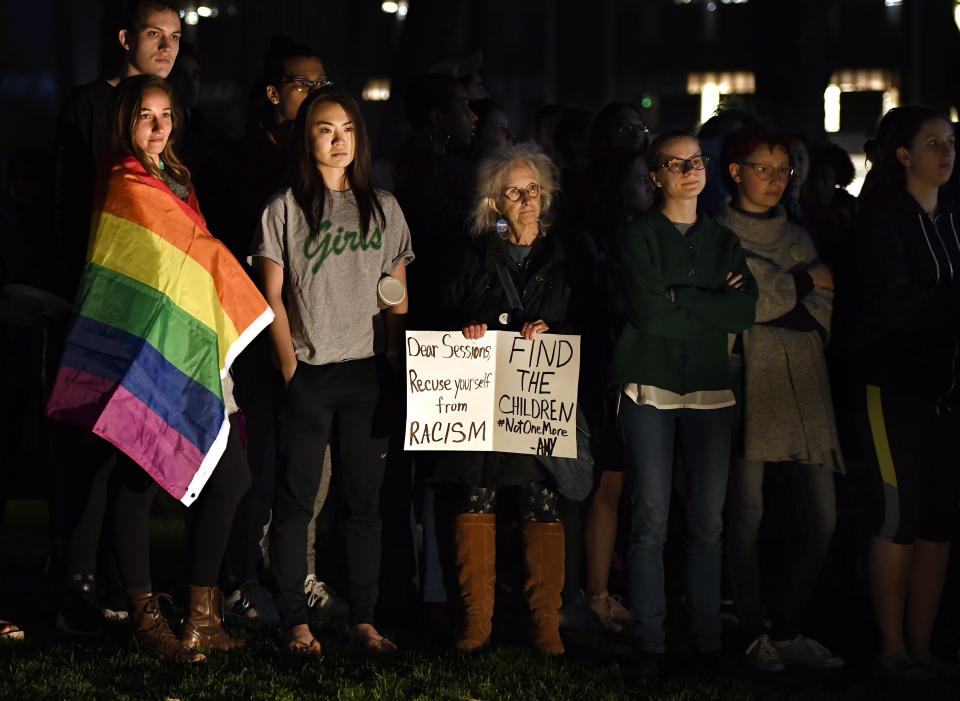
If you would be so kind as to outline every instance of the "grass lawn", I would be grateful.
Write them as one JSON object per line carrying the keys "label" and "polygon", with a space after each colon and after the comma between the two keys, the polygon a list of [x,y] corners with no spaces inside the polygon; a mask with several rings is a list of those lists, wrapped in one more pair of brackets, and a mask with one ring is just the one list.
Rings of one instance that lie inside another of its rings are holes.
{"label": "grass lawn", "polygon": [[[893,683],[871,677],[868,656],[848,656],[852,663],[848,669],[826,674],[792,671],[769,678],[748,673],[731,653],[720,672],[698,673],[692,663],[673,659],[664,678],[649,682],[631,676],[631,648],[625,640],[571,633],[564,636],[569,651],[563,659],[543,659],[523,646],[524,619],[519,609],[498,614],[494,647],[468,657],[440,646],[418,626],[416,614],[406,616],[406,623],[386,624],[382,629],[400,643],[402,652],[389,660],[370,660],[349,655],[347,648],[348,631],[343,623],[316,617],[315,628],[326,654],[318,663],[304,663],[281,654],[275,633],[253,623],[232,621],[227,626],[245,640],[245,649],[228,653],[212,653],[204,664],[186,667],[176,666],[129,652],[125,626],[113,624],[104,638],[81,643],[54,633],[52,624],[57,600],[52,588],[40,574],[47,549],[46,511],[41,503],[22,501],[9,503],[0,537],[0,617],[16,619],[27,631],[26,643],[0,647],[0,699],[335,699],[352,700],[385,699],[572,700],[657,699],[683,701],[707,699],[864,699],[960,699],[960,681]],[[177,562],[181,532],[176,518],[159,520],[155,525],[154,563]],[[183,612],[173,609],[170,621]]]}

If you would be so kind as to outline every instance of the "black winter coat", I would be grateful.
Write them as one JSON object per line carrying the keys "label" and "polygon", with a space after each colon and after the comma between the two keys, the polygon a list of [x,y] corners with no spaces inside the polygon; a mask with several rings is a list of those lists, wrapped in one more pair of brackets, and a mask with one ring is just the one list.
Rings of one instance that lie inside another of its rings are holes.
{"label": "black winter coat", "polygon": [[[539,237],[521,266],[510,258],[508,243],[492,232],[480,241],[468,254],[461,270],[448,291],[447,300],[450,328],[460,329],[471,322],[486,323],[489,330],[519,331],[525,322],[541,319],[546,322],[551,333],[574,333],[567,319],[567,309],[571,295],[562,245],[556,237]],[[542,481],[546,476],[535,457],[521,454],[490,452],[448,452],[437,454],[435,478],[439,480],[464,482],[474,486],[492,487]],[[523,306],[523,311],[511,307],[497,271],[495,261],[502,261],[510,272]],[[509,315],[508,323],[501,323],[501,314]]]}
{"label": "black winter coat", "polygon": [[[491,232],[468,254],[461,272],[449,288],[447,304],[450,316],[450,327],[458,329],[471,322],[487,323],[489,330],[520,330],[525,322],[543,319],[552,333],[569,333],[573,331],[567,319],[570,290],[563,248],[556,237],[539,237],[534,243],[531,251],[520,267],[510,258],[509,243]],[[512,309],[495,266],[498,261],[504,264],[510,272],[524,310]],[[502,324],[500,316],[506,312],[510,320]]]}

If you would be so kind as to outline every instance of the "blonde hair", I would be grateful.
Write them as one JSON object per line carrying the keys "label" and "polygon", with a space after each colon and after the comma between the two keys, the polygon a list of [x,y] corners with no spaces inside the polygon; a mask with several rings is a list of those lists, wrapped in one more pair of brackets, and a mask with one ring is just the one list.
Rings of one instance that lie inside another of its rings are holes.
{"label": "blonde hair", "polygon": [[540,187],[541,211],[541,226],[544,233],[549,225],[549,215],[554,196],[559,192],[559,171],[550,158],[537,148],[530,145],[516,145],[501,148],[483,160],[478,167],[474,206],[471,221],[471,231],[478,236],[494,229],[498,215],[488,202],[488,198],[498,198],[502,196],[502,182],[507,171],[517,163],[522,163],[532,170]]}

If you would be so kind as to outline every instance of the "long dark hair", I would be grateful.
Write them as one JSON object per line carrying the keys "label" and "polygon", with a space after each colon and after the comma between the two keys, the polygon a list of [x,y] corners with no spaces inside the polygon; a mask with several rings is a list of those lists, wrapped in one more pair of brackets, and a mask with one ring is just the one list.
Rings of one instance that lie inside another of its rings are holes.
{"label": "long dark hair", "polygon": [[333,87],[318,90],[309,95],[299,109],[293,131],[291,159],[288,179],[296,201],[305,214],[311,230],[317,230],[322,220],[327,194],[327,188],[313,158],[310,126],[313,122],[313,114],[319,104],[330,102],[336,103],[344,108],[353,124],[355,147],[353,160],[346,168],[346,180],[357,204],[361,237],[366,237],[373,218],[377,226],[383,227],[385,222],[383,210],[372,183],[372,160],[369,136],[358,105],[350,95]]}
{"label": "long dark hair", "polygon": [[169,99],[172,111],[172,124],[171,133],[160,156],[165,171],[191,188],[190,172],[177,156],[173,148],[176,130],[182,122],[182,112],[177,102],[173,88],[166,80],[149,74],[140,74],[125,79],[118,84],[114,98],[111,122],[111,133],[113,149],[122,155],[135,156],[152,176],[162,180],[161,171],[152,158],[148,158],[136,143],[134,136],[139,120],[143,94],[150,90],[156,89],[165,93]]}
{"label": "long dark hair", "polygon": [[911,148],[914,137],[918,134],[924,123],[931,120],[942,120],[950,122],[944,114],[930,107],[919,105],[909,105],[892,109],[882,118],[878,126],[877,137],[877,160],[869,171],[862,190],[862,195],[868,195],[879,189],[886,192],[890,189],[898,189],[902,190],[906,188],[906,170],[897,157],[897,151],[899,147]]}

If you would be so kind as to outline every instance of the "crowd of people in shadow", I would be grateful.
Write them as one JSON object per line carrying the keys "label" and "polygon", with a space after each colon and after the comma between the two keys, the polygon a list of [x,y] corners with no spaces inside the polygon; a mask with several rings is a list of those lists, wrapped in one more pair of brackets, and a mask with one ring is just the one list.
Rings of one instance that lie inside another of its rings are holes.
{"label": "crowd of people in shadow", "polygon": [[[94,304],[90,269],[126,230],[111,226],[99,203],[130,196],[159,230],[173,216],[190,217],[231,251],[236,274],[254,281],[274,319],[228,366],[220,387],[230,430],[218,461],[196,502],[186,509],[185,623],[174,633],[150,566],[150,517],[161,485],[131,457],[89,429],[47,418],[41,428],[49,468],[50,576],[60,584],[55,627],[68,636],[101,635],[109,621],[127,620],[138,652],[186,665],[243,645],[224,617],[241,616],[279,629],[282,650],[308,660],[324,655],[314,610],[348,621],[351,647],[368,656],[390,656],[406,645],[391,621],[411,611],[435,640],[468,653],[496,644],[495,603],[523,600],[530,611],[529,645],[546,656],[565,655],[563,630],[588,630],[632,641],[634,672],[653,677],[676,650],[708,671],[729,657],[769,674],[793,666],[837,670],[851,653],[812,622],[839,567],[866,596],[877,635],[865,632],[876,673],[911,680],[958,674],[948,621],[940,616],[960,495],[956,440],[960,400],[960,183],[955,171],[955,125],[935,108],[912,104],[887,111],[866,147],[870,167],[859,197],[848,193],[854,165],[842,147],[785,130],[747,109],[722,109],[695,133],[645,121],[645,109],[614,101],[595,112],[576,105],[543,105],[529,141],[520,141],[508,114],[477,78],[477,67],[418,75],[402,90],[409,137],[392,152],[375,153],[360,104],[339,86],[316,50],[283,38],[274,39],[248,103],[249,127],[239,140],[217,131],[200,110],[200,57],[181,41],[180,8],[163,0],[140,0],[119,23],[124,62],[117,75],[73,89],[61,108],[53,156],[27,149],[8,157],[0,218],[5,228],[2,276],[6,445],[13,446],[25,405],[41,411],[76,334],[70,303]],[[590,428],[595,487],[583,503],[567,499],[535,456],[497,452],[403,452],[405,330],[450,330],[476,341],[490,331],[578,334],[582,340],[578,400]],[[0,620],[0,640],[24,639],[17,623]],[[159,248],[143,254],[146,267],[165,265]],[[829,564],[840,540],[847,562]],[[400,295],[386,294],[383,280],[399,282]]]}

